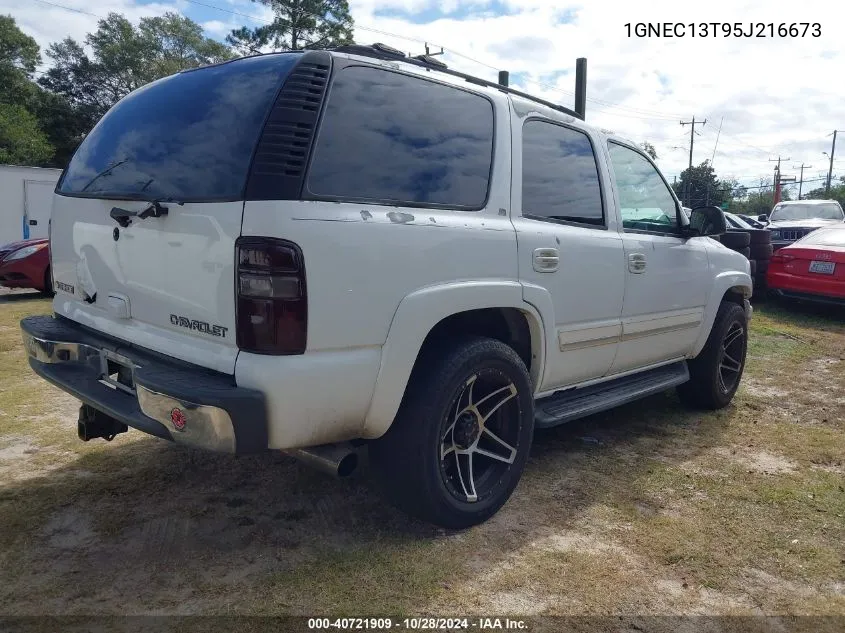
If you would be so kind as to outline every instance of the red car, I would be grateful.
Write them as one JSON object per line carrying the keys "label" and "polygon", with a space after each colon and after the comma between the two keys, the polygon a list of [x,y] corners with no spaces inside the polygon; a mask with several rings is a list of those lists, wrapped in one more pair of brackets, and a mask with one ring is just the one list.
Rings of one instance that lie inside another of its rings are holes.
{"label": "red car", "polygon": [[0,247],[0,286],[12,288],[32,288],[47,293],[52,293],[52,279],[50,273],[49,241],[44,238],[14,242]]}
{"label": "red car", "polygon": [[781,296],[845,305],[845,224],[818,229],[794,243],[779,250],[772,256],[767,275],[768,288]]}

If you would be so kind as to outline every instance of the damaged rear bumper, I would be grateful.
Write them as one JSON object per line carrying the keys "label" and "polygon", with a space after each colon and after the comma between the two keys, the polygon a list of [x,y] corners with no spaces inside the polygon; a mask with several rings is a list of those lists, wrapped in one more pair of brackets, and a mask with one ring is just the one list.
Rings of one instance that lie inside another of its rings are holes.
{"label": "damaged rear bumper", "polygon": [[237,387],[233,377],[161,356],[99,334],[63,317],[33,316],[21,320],[23,340],[30,365],[37,374],[97,410],[131,427],[161,438],[204,449],[234,453],[258,452],[267,448],[267,420],[264,396],[258,391]]}

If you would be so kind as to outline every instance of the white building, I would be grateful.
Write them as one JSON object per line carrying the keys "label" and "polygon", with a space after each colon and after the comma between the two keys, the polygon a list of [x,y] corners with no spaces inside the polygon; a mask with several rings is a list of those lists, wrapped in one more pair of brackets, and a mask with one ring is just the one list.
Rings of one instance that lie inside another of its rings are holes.
{"label": "white building", "polygon": [[54,189],[62,171],[57,169],[0,165],[0,245],[27,238],[47,237]]}

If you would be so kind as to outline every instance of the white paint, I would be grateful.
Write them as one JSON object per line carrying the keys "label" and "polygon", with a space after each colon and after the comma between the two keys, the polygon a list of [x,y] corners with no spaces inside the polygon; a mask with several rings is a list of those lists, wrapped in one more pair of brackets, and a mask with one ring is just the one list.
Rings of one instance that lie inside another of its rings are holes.
{"label": "white paint", "polygon": [[50,206],[52,202],[52,192],[62,170],[31,167],[0,165],[0,199],[2,203],[0,210],[0,246],[7,243],[24,239],[24,221],[31,218],[39,223],[30,228],[30,237],[47,237],[47,226],[50,216]]}
{"label": "white paint", "polygon": [[[170,205],[169,216],[136,221],[113,240],[112,205],[140,212],[146,203],[56,197],[54,221],[54,277],[75,287],[74,296],[60,292],[53,303],[56,312],[111,335],[196,364],[234,375],[237,385],[261,390],[267,396],[270,447],[289,448],[384,434],[395,417],[422,344],[433,327],[452,314],[483,308],[512,308],[524,314],[531,333],[531,375],[536,394],[606,379],[697,354],[705,341],[724,291],[740,285],[750,295],[751,281],[747,259],[709,239],[624,233],[607,152],[607,136],[565,114],[449,77],[411,68],[408,72],[485,94],[494,103],[496,134],[491,187],[486,208],[476,212],[351,203],[271,201]],[[307,283],[308,333],[306,352],[298,356],[271,356],[240,352],[235,348],[234,241],[239,235],[279,237],[297,243],[303,251]],[[532,220],[521,216],[521,125],[528,116],[564,122],[588,133],[597,152],[607,225],[601,229]],[[171,313],[229,328],[224,339],[170,324]],[[557,269],[534,269],[536,249],[554,249],[560,255]],[[132,314],[128,319],[107,309],[108,295],[124,296]],[[645,271],[629,272],[628,253],[644,253],[647,263]],[[85,303],[83,289],[96,290],[97,302]]]}
{"label": "white paint", "polygon": [[[134,221],[128,228],[120,228],[108,214],[115,205],[131,211],[141,211],[149,204],[142,201],[101,200],[56,195],[54,205],[52,245],[53,275],[55,280],[74,287],[74,295],[58,290],[53,306],[55,312],[108,334],[173,357],[226,373],[233,373],[237,351],[235,343],[234,272],[234,243],[240,232],[243,202],[167,204],[168,216]],[[228,328],[224,337],[217,337],[171,323],[171,314]],[[109,293],[125,297],[130,312],[129,318],[114,313],[108,306]],[[83,299],[96,295],[96,302],[88,303]],[[114,229],[119,230],[118,241],[114,240]]]}

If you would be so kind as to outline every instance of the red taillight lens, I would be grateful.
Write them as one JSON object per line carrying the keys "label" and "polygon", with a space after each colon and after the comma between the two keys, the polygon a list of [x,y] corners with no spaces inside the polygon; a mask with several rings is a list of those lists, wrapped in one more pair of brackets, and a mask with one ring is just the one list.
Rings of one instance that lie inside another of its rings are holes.
{"label": "red taillight lens", "polygon": [[270,238],[247,237],[239,238],[236,244],[237,263],[237,343],[239,348],[245,351],[266,354],[301,354],[305,352],[307,337],[307,300],[305,270],[301,249],[294,243],[285,240]]}
{"label": "red taillight lens", "polygon": [[770,263],[781,264],[781,265],[793,260],[795,256],[784,253],[776,253],[771,256]]}

